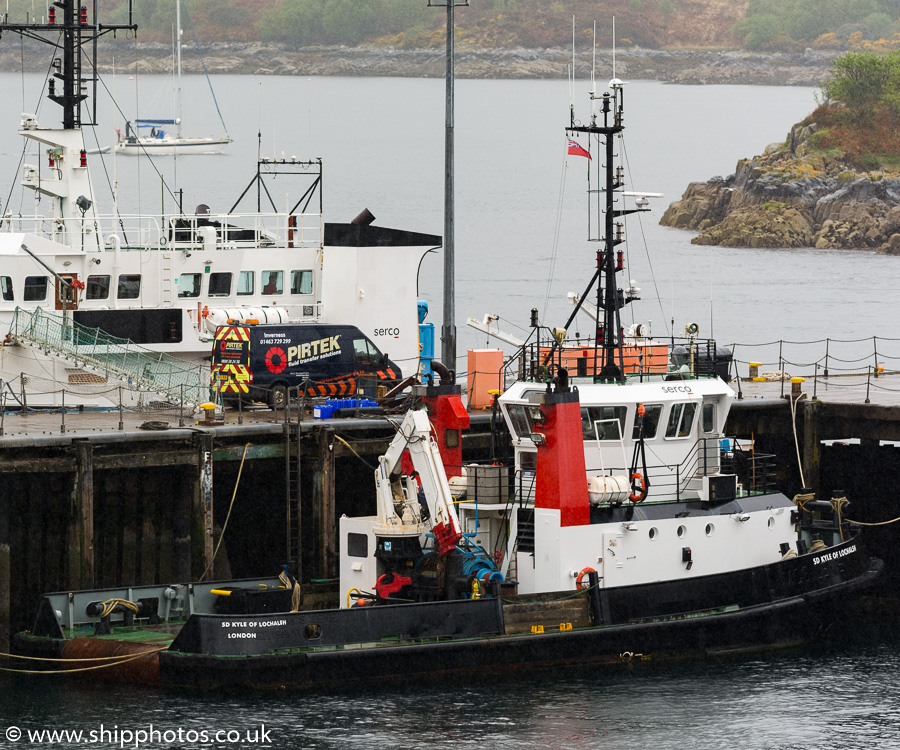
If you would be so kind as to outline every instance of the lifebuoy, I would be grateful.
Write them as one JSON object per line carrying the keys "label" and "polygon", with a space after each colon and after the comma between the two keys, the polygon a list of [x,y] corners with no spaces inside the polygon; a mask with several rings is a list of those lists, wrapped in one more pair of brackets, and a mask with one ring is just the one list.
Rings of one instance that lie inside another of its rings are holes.
{"label": "lifebuoy", "polygon": [[646,481],[642,474],[638,472],[634,472],[631,476],[631,487],[632,491],[628,498],[635,503],[640,503],[646,498],[647,494]]}
{"label": "lifebuoy", "polygon": [[589,573],[596,573],[595,569],[588,567],[584,567],[578,574],[576,580],[576,589],[583,590],[590,588],[588,576]]}

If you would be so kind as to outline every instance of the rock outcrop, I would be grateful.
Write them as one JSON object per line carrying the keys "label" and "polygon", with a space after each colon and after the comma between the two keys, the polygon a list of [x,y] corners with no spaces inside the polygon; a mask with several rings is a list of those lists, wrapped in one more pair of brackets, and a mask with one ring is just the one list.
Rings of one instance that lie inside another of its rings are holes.
{"label": "rock outcrop", "polygon": [[726,178],[714,177],[707,182],[690,184],[680,200],[671,204],[660,220],[662,225],[700,231],[699,235],[691,240],[694,244],[736,247],[805,247],[874,250],[900,254],[900,176],[879,171],[857,172],[819,157],[808,157],[807,139],[817,131],[813,124],[794,127],[784,144],[769,147],[763,155],[738,162],[735,174]]}

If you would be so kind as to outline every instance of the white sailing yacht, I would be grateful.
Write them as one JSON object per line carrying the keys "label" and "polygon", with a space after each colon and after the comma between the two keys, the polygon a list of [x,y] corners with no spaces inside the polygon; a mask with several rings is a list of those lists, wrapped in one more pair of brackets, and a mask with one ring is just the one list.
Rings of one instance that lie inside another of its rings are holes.
{"label": "white sailing yacht", "polygon": [[[181,80],[182,70],[181,41],[181,2],[177,0],[176,9],[175,56],[176,60],[176,107],[179,117],[164,119],[159,118],[141,119],[126,122],[125,132],[118,131],[118,137],[115,147],[116,153],[138,155],[176,155],[217,154],[222,152],[232,139],[226,135],[222,137],[184,137],[181,132],[183,101]],[[174,133],[167,128],[174,127]]]}

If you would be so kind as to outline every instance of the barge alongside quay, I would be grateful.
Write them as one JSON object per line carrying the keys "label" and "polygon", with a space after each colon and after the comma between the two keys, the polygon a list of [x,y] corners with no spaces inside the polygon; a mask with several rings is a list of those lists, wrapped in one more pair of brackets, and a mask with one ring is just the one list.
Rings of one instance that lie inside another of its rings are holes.
{"label": "barge alongside quay", "polygon": [[91,675],[198,688],[247,687],[309,689],[342,684],[450,676],[497,670],[555,668],[733,653],[798,644],[827,629],[880,573],[881,562],[868,556],[856,525],[845,520],[846,499],[819,500],[805,490],[792,499],[773,488],[769,458],[723,434],[734,393],[717,372],[715,346],[704,347],[692,331],[683,346],[672,346],[660,360],[658,344],[625,336],[618,314],[634,295],[617,287],[617,252],[623,231],[614,219],[636,211],[617,207],[624,185],[614,165],[613,142],[623,130],[622,82],[613,79],[584,127],[573,120],[567,131],[601,145],[604,226],[595,275],[597,337],[570,343],[559,329],[543,340],[535,314],[534,341],[523,347],[521,375],[496,401],[513,441],[513,466],[459,465],[459,431],[465,415],[455,384],[420,386],[376,472],[377,514],[340,519],[338,608],[301,608],[300,590],[315,584],[295,580],[292,560],[279,578],[63,592],[43,596],[32,631],[15,635],[14,652],[70,672],[101,665]]}

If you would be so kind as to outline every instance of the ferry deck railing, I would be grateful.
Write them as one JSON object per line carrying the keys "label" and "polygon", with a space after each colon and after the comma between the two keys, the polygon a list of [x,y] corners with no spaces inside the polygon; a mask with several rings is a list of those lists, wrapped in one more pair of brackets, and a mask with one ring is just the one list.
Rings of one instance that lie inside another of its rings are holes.
{"label": "ferry deck railing", "polygon": [[208,244],[214,237],[216,249],[227,249],[253,247],[310,248],[321,247],[324,237],[323,215],[316,213],[290,214],[273,212],[198,215],[176,215],[160,219],[144,215],[102,215],[62,220],[39,216],[3,216],[0,231],[8,233],[25,233],[60,242],[86,252],[163,250],[167,248],[186,250],[208,248]]}

